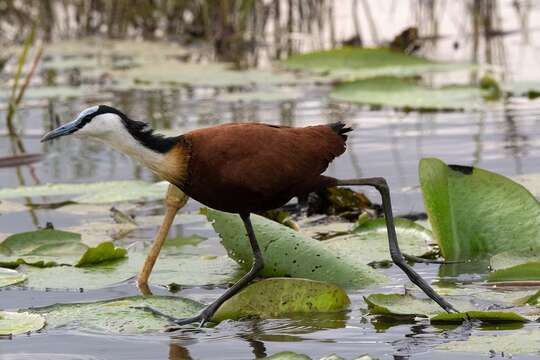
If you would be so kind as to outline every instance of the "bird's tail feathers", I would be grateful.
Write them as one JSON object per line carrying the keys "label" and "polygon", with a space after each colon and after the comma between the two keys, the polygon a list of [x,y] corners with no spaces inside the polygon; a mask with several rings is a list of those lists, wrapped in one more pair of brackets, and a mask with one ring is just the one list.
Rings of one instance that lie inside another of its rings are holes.
{"label": "bird's tail feathers", "polygon": [[327,125],[337,134],[339,135],[344,139],[342,140],[347,140],[347,135],[345,134],[353,130],[354,129],[343,122],[335,122]]}

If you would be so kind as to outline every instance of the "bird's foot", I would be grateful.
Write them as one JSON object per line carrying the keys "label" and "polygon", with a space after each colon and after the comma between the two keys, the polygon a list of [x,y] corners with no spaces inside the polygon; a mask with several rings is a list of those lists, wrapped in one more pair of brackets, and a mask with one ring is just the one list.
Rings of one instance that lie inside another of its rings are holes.
{"label": "bird's foot", "polygon": [[189,325],[194,323],[198,323],[197,328],[201,328],[206,322],[210,321],[213,314],[213,312],[210,306],[205,308],[198,314],[192,317],[184,318],[177,318],[164,313],[152,307],[148,306],[134,306],[134,308],[149,312],[157,316],[163,317],[175,325],[170,326],[165,329],[166,332],[173,332],[184,328],[181,326]]}

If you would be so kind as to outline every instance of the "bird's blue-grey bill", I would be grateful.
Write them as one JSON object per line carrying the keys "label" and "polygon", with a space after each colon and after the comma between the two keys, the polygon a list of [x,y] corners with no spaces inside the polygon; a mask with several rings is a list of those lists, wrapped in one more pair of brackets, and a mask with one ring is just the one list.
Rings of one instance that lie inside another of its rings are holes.
{"label": "bird's blue-grey bill", "polygon": [[62,136],[68,135],[78,130],[78,125],[81,121],[78,119],[76,119],[53,130],[44,135],[41,139],[41,143],[42,142],[48,141]]}

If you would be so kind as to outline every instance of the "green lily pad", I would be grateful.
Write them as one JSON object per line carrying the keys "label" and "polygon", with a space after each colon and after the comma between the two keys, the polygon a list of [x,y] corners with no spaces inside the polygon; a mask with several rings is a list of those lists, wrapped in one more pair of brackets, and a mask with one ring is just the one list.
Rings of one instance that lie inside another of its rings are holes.
{"label": "green lily pad", "polygon": [[165,248],[169,248],[169,252],[174,251],[174,248],[180,248],[188,245],[192,246],[196,246],[207,239],[203,237],[198,235],[192,235],[187,237],[181,236],[177,236],[173,238],[170,238],[165,241],[164,246]]}
{"label": "green lily pad", "polygon": [[[534,294],[534,290],[524,288],[523,290],[519,289],[491,286],[487,286],[483,283],[477,283],[458,287],[456,286],[439,286],[436,284],[432,284],[433,289],[440,295],[444,297],[449,297],[457,299],[464,299],[476,305],[484,304],[488,306],[493,306],[495,303],[504,307],[520,305],[523,304],[523,298],[528,298]],[[463,310],[467,310],[460,305],[462,304],[458,304],[459,309]],[[421,294],[421,291],[414,289],[414,290]]]}
{"label": "green lily pad", "polygon": [[2,268],[0,268],[0,287],[3,287],[19,283],[25,281],[27,277],[26,275],[18,272],[18,271],[10,269]]}
{"label": "green lily pad", "polygon": [[517,183],[523,186],[538,198],[540,197],[540,173],[531,173],[527,174],[520,175],[514,176],[510,178]]}
{"label": "green lily pad", "polygon": [[27,264],[35,266],[43,267],[74,264],[89,247],[81,243],[81,238],[80,234],[50,229],[44,229],[30,232],[25,232],[12,235],[5,239],[0,245],[0,265],[5,267],[14,268],[21,264]]}
{"label": "green lily pad", "polygon": [[453,341],[435,346],[435,349],[455,352],[476,353],[487,355],[492,353],[517,354],[537,354],[540,350],[540,331],[536,329],[526,330],[518,331],[509,335],[498,334],[482,335],[473,335],[463,341]]}
{"label": "green lily pad", "polygon": [[482,108],[484,91],[477,87],[456,85],[439,88],[433,88],[419,84],[416,80],[391,77],[375,77],[336,86],[331,92],[330,97],[335,100],[378,106],[385,106],[407,110],[436,111],[469,110]]}
{"label": "green lily pad", "polygon": [[272,278],[253,283],[225,302],[214,315],[213,320],[218,322],[228,319],[238,319],[243,317],[254,316],[261,318],[278,318],[291,314],[321,312],[332,312],[345,310],[350,303],[347,293],[335,285],[327,283],[305,279],[287,278]]}
{"label": "green lily pad", "polygon": [[[376,262],[391,261],[389,250],[386,224],[384,219],[374,219],[366,222],[356,227],[353,234],[339,236],[322,242],[322,244],[334,253],[340,256],[348,256],[353,259],[364,264],[368,264]],[[405,253],[412,255],[422,256],[432,251],[428,244],[436,242],[434,241],[431,231],[409,220],[397,218],[395,221],[396,230],[401,250]]]}
{"label": "green lily pad", "polygon": [[203,64],[188,63],[170,60],[162,61],[148,62],[136,67],[125,70],[116,70],[112,72],[113,76],[126,80],[131,82],[132,89],[140,85],[147,86],[148,84],[171,85],[183,85],[209,87],[246,86],[256,84],[274,85],[281,84],[293,84],[298,82],[297,78],[292,74],[283,72],[276,72],[254,69],[239,71],[230,68],[228,64],[219,63]]}
{"label": "green lily pad", "polygon": [[[62,289],[97,289],[114,285],[132,278],[140,272],[146,258],[146,254],[134,251],[130,251],[127,258],[114,261],[110,261],[89,267],[53,267],[45,268],[25,267],[21,269],[28,277],[26,285],[31,288],[41,289],[45,288]],[[149,280],[151,284],[166,286],[173,284],[181,286],[201,286],[226,284],[234,281],[242,275],[238,265],[226,256],[200,256],[171,254],[167,255],[164,248],[156,263]]]}
{"label": "green lily pad", "polygon": [[94,248],[89,247],[81,242],[81,238],[80,234],[52,229],[44,229],[30,232],[25,232],[9,236],[0,245],[0,265],[5,267],[14,268],[22,264],[32,265],[38,267],[47,267],[63,265],[86,266],[94,265],[102,262],[119,259],[126,256],[126,250],[119,248],[115,248],[111,242],[105,242],[100,244]]}
{"label": "green lily pad", "polygon": [[45,324],[45,320],[41,315],[24,312],[10,312],[0,311],[0,335],[15,335],[27,333],[37,331],[43,328]]}
{"label": "green lily pad", "polygon": [[80,244],[81,237],[80,234],[52,229],[45,229],[35,231],[19,233],[10,236],[0,243],[0,254],[5,255],[39,255],[45,252],[50,253],[51,248],[58,248],[56,254],[65,254],[77,249],[71,246]]}
{"label": "green lily pad", "polygon": [[[343,287],[363,287],[385,281],[385,277],[369,267],[348,257],[342,257],[331,252],[319,242],[287,227],[257,215],[252,215],[251,220],[265,261],[264,268],[260,274],[265,277],[288,277],[303,278],[333,283]],[[238,215],[208,209],[206,215],[213,223],[214,229],[220,236],[229,256],[245,269],[250,268],[252,263],[252,252],[243,223]]]}
{"label": "green lily pad", "polygon": [[475,167],[448,165],[435,158],[421,159],[419,167],[419,176],[425,204],[433,232],[439,243],[442,255],[448,260],[466,260],[478,257],[484,257],[506,251],[513,251],[540,246],[540,205],[533,195],[522,186],[503,176]]}
{"label": "green lily pad", "polygon": [[283,62],[285,66],[291,69],[308,71],[327,75],[333,78],[346,79],[359,79],[385,75],[408,76],[437,71],[444,71],[469,68],[470,65],[463,64],[443,63],[432,61],[428,59],[402,53],[383,48],[371,48],[343,47],[343,48],[293,55]]}
{"label": "green lily pad", "polygon": [[280,102],[297,100],[303,96],[301,92],[297,90],[283,89],[273,87],[265,90],[256,91],[240,92],[236,92],[221,94],[216,98],[218,101],[229,102]]}
{"label": "green lily pad", "polygon": [[312,359],[308,356],[304,354],[300,354],[293,352],[287,351],[283,351],[264,358],[262,359],[271,360],[310,360]]}
{"label": "green lily pad", "polygon": [[127,256],[127,250],[123,248],[119,248],[114,246],[112,242],[105,242],[98,245],[97,247],[88,249],[77,263],[75,266],[80,267],[85,267],[109,261],[117,260],[123,258]]}
{"label": "green lily pad", "polygon": [[435,324],[452,323],[461,323],[467,320],[477,320],[485,323],[489,323],[528,322],[529,320],[518,314],[513,312],[493,311],[466,311],[468,312],[452,313],[441,313],[430,318],[430,322]]}
{"label": "green lily pad", "polygon": [[490,266],[492,270],[489,274],[488,281],[493,282],[526,281],[540,281],[540,257],[538,248],[529,248],[512,251],[508,251],[497,254],[490,259]]}
{"label": "green lily pad", "polygon": [[527,97],[532,100],[540,97],[540,82],[536,81],[519,81],[521,82],[516,82],[506,86],[507,90],[514,96],[523,96]]}
{"label": "green lily pad", "polygon": [[420,316],[429,316],[441,313],[441,308],[434,301],[427,299],[419,299],[407,294],[372,294],[363,298],[368,305],[369,313],[373,315],[396,316],[405,316],[409,317]]}
{"label": "green lily pad", "polygon": [[80,203],[108,203],[137,200],[140,199],[159,199],[164,198],[168,185],[166,182],[152,183],[137,180],[133,181],[120,181],[102,182],[87,184],[53,184],[0,189],[0,199],[24,197],[79,195],[71,200]]}
{"label": "green lily pad", "polygon": [[521,281],[536,281],[540,280],[540,262],[529,262],[507,268],[494,271],[489,274],[488,280],[491,282],[498,282]]}
{"label": "green lily pad", "polygon": [[24,205],[20,203],[4,201],[0,201],[0,214],[4,213],[5,214],[11,214],[17,212],[26,211],[28,208]]}
{"label": "green lily pad", "polygon": [[[86,86],[77,87],[71,86],[41,86],[39,87],[28,87],[24,94],[24,99],[54,99],[58,98],[63,99],[69,99],[91,97],[95,98],[99,89]],[[10,97],[11,90],[6,88],[0,88],[0,100],[6,100]],[[101,91],[98,93],[102,96],[105,94]]]}
{"label": "green lily pad", "polygon": [[517,302],[521,305],[525,305],[526,304],[534,306],[538,306],[540,303],[540,290],[529,296],[526,296],[521,299]]}
{"label": "green lily pad", "polygon": [[204,308],[203,304],[187,299],[175,297],[159,297],[155,296],[149,297],[136,296],[116,300],[91,303],[69,304],[61,304],[35,310],[36,313],[45,317],[48,329],[72,327],[81,330],[99,333],[128,335],[161,332],[171,325],[170,321],[135,307],[149,306],[175,317],[188,317],[194,315]]}

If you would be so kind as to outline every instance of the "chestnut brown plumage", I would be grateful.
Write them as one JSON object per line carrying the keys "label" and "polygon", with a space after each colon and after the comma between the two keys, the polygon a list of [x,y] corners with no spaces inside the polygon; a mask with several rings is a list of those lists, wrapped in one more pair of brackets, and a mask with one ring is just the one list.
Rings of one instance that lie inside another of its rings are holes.
{"label": "chestnut brown plumage", "polygon": [[293,197],[336,185],[336,180],[322,175],[330,162],[345,151],[344,133],[351,129],[336,126],[338,133],[329,126],[314,126],[303,128],[292,128],[261,124],[246,123],[242,124],[227,124],[193,131],[184,135],[184,140],[178,146],[187,147],[190,160],[186,179],[179,179],[175,184],[191,197],[212,208],[228,212],[247,213],[274,209],[284,204]]}
{"label": "chestnut brown plumage", "polygon": [[[186,203],[175,189],[179,188],[190,197],[211,208],[239,214],[243,220],[253,252],[254,259],[252,269],[215,301],[196,316],[188,319],[170,319],[179,324],[209,320],[220,305],[256,277],[265,264],[250,221],[250,213],[277,208],[288,202],[292,197],[301,196],[330,186],[345,185],[373,186],[381,193],[386,221],[391,258],[424,292],[448,312],[456,310],[440,296],[406,263],[397,242],[388,187],[384,178],[372,178],[348,180],[339,180],[322,175],[331,161],[345,151],[347,135],[352,129],[341,123],[295,128],[252,123],[226,124],[192,131],[175,137],[164,137],[156,134],[143,123],[132,120],[118,110],[108,106],[101,105],[84,110],[75,120],[45,135],[43,141],[72,133],[102,141],[135,158],[172,184],[167,197],[167,213],[139,278],[139,285],[144,287],[178,209]],[[167,316],[155,310],[148,309],[156,314]]]}

